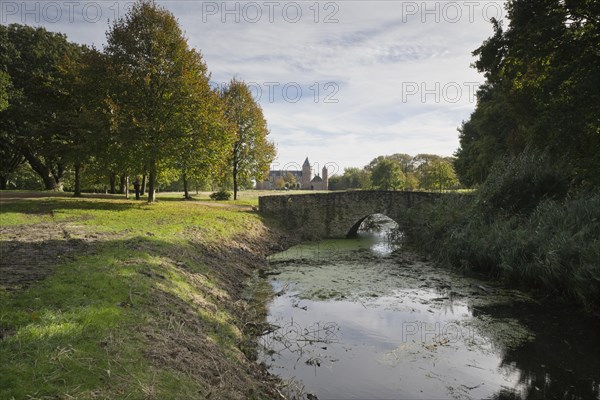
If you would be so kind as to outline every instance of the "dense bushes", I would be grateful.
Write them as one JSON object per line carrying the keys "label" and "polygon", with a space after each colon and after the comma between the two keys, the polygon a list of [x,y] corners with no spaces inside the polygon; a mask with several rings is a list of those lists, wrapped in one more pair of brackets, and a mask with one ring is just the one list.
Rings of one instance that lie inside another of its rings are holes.
{"label": "dense bushes", "polygon": [[214,200],[219,200],[217,201],[225,200],[229,200],[231,197],[231,192],[224,190],[220,190],[220,191],[210,194],[210,198]]}
{"label": "dense bushes", "polygon": [[502,165],[497,165],[479,191],[473,196],[445,196],[434,204],[424,205],[411,211],[411,223],[407,230],[407,239],[427,252],[432,252],[437,259],[451,265],[485,272],[511,284],[520,285],[536,290],[543,296],[555,296],[584,305],[589,309],[600,310],[600,208],[600,193],[588,192],[567,195],[568,185],[559,173],[537,156],[527,155],[504,161]]}
{"label": "dense bushes", "polygon": [[516,157],[504,157],[493,166],[489,176],[478,192],[478,199],[482,208],[488,213],[494,215],[498,212],[507,212],[513,214],[530,214],[543,199],[564,199],[569,189],[569,182],[560,168],[545,157],[537,153],[527,151]]}

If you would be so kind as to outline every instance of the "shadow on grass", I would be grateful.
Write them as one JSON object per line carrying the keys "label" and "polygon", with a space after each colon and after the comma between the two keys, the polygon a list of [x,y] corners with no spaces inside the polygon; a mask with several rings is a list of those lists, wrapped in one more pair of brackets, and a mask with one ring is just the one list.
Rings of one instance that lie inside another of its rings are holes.
{"label": "shadow on grass", "polygon": [[104,200],[105,201],[81,201],[81,198],[62,198],[58,199],[25,199],[14,202],[7,202],[2,204],[0,208],[0,214],[5,213],[44,214],[51,214],[55,211],[62,210],[93,210],[116,211],[125,211],[140,207],[146,203],[140,203]]}
{"label": "shadow on grass", "polygon": [[[127,381],[142,369],[144,354],[151,360],[158,360],[158,368],[170,368],[183,374],[193,371],[203,386],[209,386],[224,370],[240,376],[246,373],[230,354],[236,351],[243,322],[239,308],[234,303],[240,298],[242,282],[249,277],[259,261],[250,252],[222,246],[217,253],[198,244],[176,244],[141,236],[126,239],[92,240],[73,239],[30,242],[2,241],[3,255],[0,265],[0,285],[8,289],[0,292],[0,349],[3,361],[0,370],[0,397],[55,396],[64,393],[83,393],[87,390],[111,390],[99,376],[104,376],[107,370]],[[118,397],[118,393],[108,392],[107,397]],[[133,389],[118,389],[128,393]]]}

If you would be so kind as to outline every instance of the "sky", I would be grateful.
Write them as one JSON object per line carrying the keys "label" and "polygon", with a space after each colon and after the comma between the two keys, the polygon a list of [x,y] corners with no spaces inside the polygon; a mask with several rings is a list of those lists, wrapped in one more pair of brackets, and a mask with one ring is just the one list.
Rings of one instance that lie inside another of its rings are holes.
{"label": "sky", "polygon": [[[503,1],[406,1],[402,0],[282,1],[156,1],[176,16],[191,45],[202,53],[210,72],[212,85],[224,85],[233,77],[246,81],[263,109],[278,155],[272,167],[276,169],[298,169],[307,156],[317,172],[326,164],[332,176],[347,167],[361,167],[377,156],[396,153],[452,155],[459,146],[457,129],[475,108],[475,90],[485,79],[470,66],[474,61],[471,52],[493,33],[490,18],[504,19]],[[103,47],[110,21],[124,15],[131,3],[111,0],[91,1],[20,1],[0,0],[0,20],[2,24],[23,23],[66,34],[70,41]]]}

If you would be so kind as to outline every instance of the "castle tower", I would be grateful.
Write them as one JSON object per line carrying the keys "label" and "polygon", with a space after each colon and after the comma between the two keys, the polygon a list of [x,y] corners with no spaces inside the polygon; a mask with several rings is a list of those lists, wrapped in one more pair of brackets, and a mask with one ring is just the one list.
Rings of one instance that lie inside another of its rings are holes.
{"label": "castle tower", "polygon": [[325,190],[328,190],[328,171],[325,165],[322,169],[323,188],[321,189]]}
{"label": "castle tower", "polygon": [[301,189],[310,189],[311,187],[311,167],[309,162],[308,157],[307,157],[304,162],[302,168]]}

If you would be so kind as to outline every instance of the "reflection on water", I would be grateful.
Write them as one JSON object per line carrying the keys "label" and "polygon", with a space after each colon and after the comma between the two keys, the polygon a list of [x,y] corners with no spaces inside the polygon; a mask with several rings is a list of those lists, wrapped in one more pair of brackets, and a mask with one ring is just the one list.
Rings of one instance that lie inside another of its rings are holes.
{"label": "reflection on water", "polygon": [[315,394],[319,399],[484,398],[510,399],[566,398],[597,399],[600,395],[600,350],[598,321],[565,309],[544,307],[523,293],[500,288],[474,278],[438,268],[421,258],[386,241],[385,232],[362,234],[358,239],[324,241],[316,244],[303,244],[270,258],[273,288],[279,295],[270,302],[268,319],[273,331],[262,338],[265,349],[262,359],[273,373],[300,383],[304,394]]}

